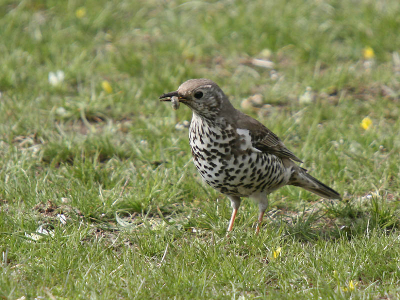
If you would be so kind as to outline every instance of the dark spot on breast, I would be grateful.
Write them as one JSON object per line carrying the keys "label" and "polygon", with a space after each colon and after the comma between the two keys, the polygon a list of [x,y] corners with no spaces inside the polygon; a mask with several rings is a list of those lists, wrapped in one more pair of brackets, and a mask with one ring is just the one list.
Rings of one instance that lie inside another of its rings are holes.
{"label": "dark spot on breast", "polygon": [[256,181],[258,182],[262,181],[262,179],[264,176],[264,174],[260,174],[257,179]]}
{"label": "dark spot on breast", "polygon": [[251,189],[253,187],[253,183],[250,183],[245,185],[242,187],[249,189]]}
{"label": "dark spot on breast", "polygon": [[260,190],[261,186],[262,186],[263,182],[262,182],[256,186],[255,187],[256,190]]}
{"label": "dark spot on breast", "polygon": [[211,156],[211,153],[206,149],[201,150],[204,152],[206,156]]}

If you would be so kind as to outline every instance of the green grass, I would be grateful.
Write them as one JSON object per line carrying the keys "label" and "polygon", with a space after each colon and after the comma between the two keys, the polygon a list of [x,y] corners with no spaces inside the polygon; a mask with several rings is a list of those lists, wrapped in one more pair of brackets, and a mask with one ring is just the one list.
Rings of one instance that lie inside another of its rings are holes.
{"label": "green grass", "polygon": [[[12,1],[2,0],[0,4],[0,119],[0,299],[236,299],[396,299],[400,297],[400,206],[400,91],[400,38],[400,2],[396,1],[177,1],[85,1],[83,17],[76,17],[83,1]],[[208,77],[218,83],[238,108],[249,95],[260,94],[267,107],[242,109],[272,129],[303,162],[311,174],[339,191],[344,197],[343,202],[322,200],[296,187],[285,187],[270,196],[271,206],[259,236],[254,234],[258,206],[246,199],[242,203],[233,233],[225,235],[231,211],[228,199],[202,183],[191,161],[187,129],[176,130],[175,125],[191,118],[190,110],[183,106],[176,112],[167,103],[159,103],[157,96],[176,89],[185,79]],[[55,87],[49,83],[48,74],[62,69],[66,78]],[[274,63],[274,71],[250,64],[252,58],[268,59]],[[370,61],[363,58],[363,50],[371,46],[375,55]],[[373,126],[365,131],[360,124],[366,116],[372,120]],[[298,100],[311,87],[311,104]],[[112,85],[111,94],[101,88],[104,79]]]}

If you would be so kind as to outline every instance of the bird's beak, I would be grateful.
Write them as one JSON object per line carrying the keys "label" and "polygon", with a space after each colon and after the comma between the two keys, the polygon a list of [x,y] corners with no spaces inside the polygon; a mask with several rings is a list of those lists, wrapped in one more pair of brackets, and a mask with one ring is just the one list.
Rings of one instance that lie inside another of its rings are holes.
{"label": "bird's beak", "polygon": [[180,103],[181,102],[185,102],[186,99],[181,96],[179,96],[178,91],[176,91],[172,92],[166,93],[162,95],[159,97],[160,101],[171,101],[171,98],[175,96],[176,97],[178,97]]}

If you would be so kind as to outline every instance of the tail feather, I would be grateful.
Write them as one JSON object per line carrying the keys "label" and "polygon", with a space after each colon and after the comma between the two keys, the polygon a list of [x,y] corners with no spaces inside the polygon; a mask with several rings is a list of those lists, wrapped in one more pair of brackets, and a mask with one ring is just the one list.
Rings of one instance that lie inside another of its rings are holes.
{"label": "tail feather", "polygon": [[307,190],[324,198],[331,199],[342,199],[340,194],[331,188],[321,182],[309,174],[304,171],[305,170],[300,169],[300,170],[294,172],[289,183],[291,185],[298,186],[303,188]]}

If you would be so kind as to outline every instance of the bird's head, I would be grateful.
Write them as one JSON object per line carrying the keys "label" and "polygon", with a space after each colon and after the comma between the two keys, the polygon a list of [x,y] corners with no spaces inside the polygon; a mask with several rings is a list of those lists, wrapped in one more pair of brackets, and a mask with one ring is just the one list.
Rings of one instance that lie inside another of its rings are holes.
{"label": "bird's head", "polygon": [[191,108],[195,113],[206,118],[210,119],[219,115],[223,106],[230,106],[229,101],[223,92],[216,83],[208,79],[191,79],[180,85],[177,91],[164,94],[160,97],[161,101],[170,101],[173,96],[178,97],[180,103],[184,104]]}

